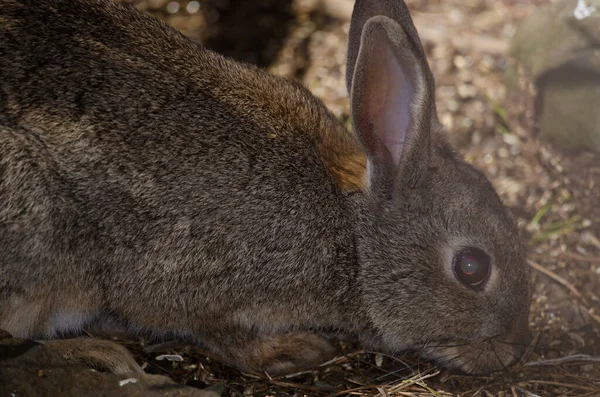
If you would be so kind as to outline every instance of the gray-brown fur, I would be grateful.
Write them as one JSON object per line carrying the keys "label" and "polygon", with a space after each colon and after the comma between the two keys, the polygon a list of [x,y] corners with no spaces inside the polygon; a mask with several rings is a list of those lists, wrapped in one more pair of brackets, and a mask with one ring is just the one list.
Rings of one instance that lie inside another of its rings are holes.
{"label": "gray-brown fur", "polygon": [[98,370],[103,370],[115,373],[144,373],[142,369],[131,356],[127,349],[121,345],[111,341],[87,337],[67,339],[59,339],[50,341],[45,343],[47,348],[59,354],[72,363],[81,363]]}
{"label": "gray-brown fur", "polygon": [[[435,345],[461,344],[459,355],[445,364],[471,372],[496,370],[516,358],[520,349],[497,343],[492,356],[490,337],[516,344],[526,333],[530,283],[515,225],[485,177],[458,158],[443,140],[433,104],[433,78],[417,88],[425,106],[413,109],[420,130],[411,132],[397,169],[365,148],[366,158],[380,172],[365,174],[365,155],[357,142],[378,142],[367,130],[355,127],[358,141],[307,90],[293,83],[226,59],[199,46],[157,20],[106,0],[1,0],[0,5],[0,317],[0,327],[19,337],[50,338],[79,331],[84,325],[110,317],[132,331],[163,337],[171,335],[201,343],[225,360],[242,368],[284,372],[317,364],[334,353],[322,336],[332,332],[358,338],[363,344],[392,352],[428,345],[424,352],[445,362],[450,348]],[[485,292],[470,291],[449,274],[441,253],[454,248],[460,238],[481,247],[493,258],[496,280]],[[380,0],[379,14],[392,7],[403,10],[397,22],[414,42],[418,40],[403,2]],[[400,59],[418,59],[417,73],[429,73],[422,49],[395,47]],[[354,15],[369,13],[367,2],[358,0]],[[398,28],[386,23],[374,27],[388,34]],[[357,35],[365,21],[355,18],[352,30]],[[418,178],[402,176],[405,168]],[[353,114],[357,114],[357,98],[353,97]]]}

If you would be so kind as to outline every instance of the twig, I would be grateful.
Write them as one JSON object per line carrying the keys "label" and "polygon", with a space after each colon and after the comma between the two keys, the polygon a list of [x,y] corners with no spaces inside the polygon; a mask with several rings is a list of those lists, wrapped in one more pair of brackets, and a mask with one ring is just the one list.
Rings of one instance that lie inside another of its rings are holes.
{"label": "twig", "polygon": [[582,354],[577,354],[554,359],[541,360],[529,362],[523,365],[526,366],[534,366],[557,365],[567,363],[580,362],[584,363],[595,362],[600,362],[600,357],[596,357],[588,355]]}
{"label": "twig", "polygon": [[319,365],[320,367],[324,367],[329,366],[335,364],[339,364],[346,361],[352,357],[365,353],[365,349],[361,349],[350,353],[349,353],[339,357],[336,357],[326,362]]}
{"label": "twig", "polygon": [[377,386],[373,385],[364,385],[366,386],[362,386],[355,388],[349,389],[342,391],[338,392],[330,397],[336,397],[343,396],[359,391],[367,390],[371,390],[373,389],[377,390]]}
{"label": "twig", "polygon": [[279,386],[284,387],[294,388],[307,390],[319,393],[326,394],[330,393],[333,390],[330,388],[320,387],[301,384],[296,383],[279,381],[270,379],[272,380],[267,380],[268,383]]}
{"label": "twig", "polygon": [[593,257],[587,256],[565,251],[566,252],[561,252],[556,255],[531,254],[530,255],[538,259],[543,260],[569,259],[577,260],[579,261],[593,263],[600,263],[600,257]]}
{"label": "twig", "polygon": [[574,253],[570,252],[561,252],[560,254],[559,252],[559,257],[562,257],[576,260],[588,262],[593,263],[600,263],[600,258],[598,257],[591,257]]}
{"label": "twig", "polygon": [[387,393],[383,387],[378,387],[377,389],[379,392],[381,397],[389,397],[388,393]]}
{"label": "twig", "polygon": [[513,387],[515,388],[521,392],[522,393],[526,395],[524,396],[531,397],[542,397],[538,395],[523,389],[523,388],[516,386]]}
{"label": "twig", "polygon": [[537,380],[529,380],[520,384],[528,384],[530,383],[533,384],[547,385],[554,386],[563,387],[571,389],[577,389],[589,391],[595,391],[598,389],[591,388],[589,387],[576,384],[572,384],[553,381]]}
{"label": "twig", "polygon": [[566,280],[550,270],[531,260],[528,260],[529,265],[539,272],[544,274],[553,279],[570,290],[570,292],[578,298],[582,298],[582,294],[575,288],[573,284],[570,283]]}
{"label": "twig", "polygon": [[[584,298],[580,292],[570,283],[550,270],[536,263],[531,260],[528,260],[529,265],[538,271],[544,274],[553,279],[562,285],[568,288],[571,293],[577,297],[580,301],[584,301]],[[600,316],[595,313],[590,309],[582,304],[581,303],[581,307],[585,309],[589,316],[599,324],[600,324]]]}
{"label": "twig", "polygon": [[576,397],[596,397],[600,394],[600,390],[593,390],[589,392],[584,394],[579,395]]}
{"label": "twig", "polygon": [[396,392],[423,381],[423,380],[434,377],[440,374],[440,371],[436,371],[430,374],[417,375],[412,378],[405,380],[404,380],[400,383],[396,385],[391,387],[389,391],[392,392]]}
{"label": "twig", "polygon": [[344,380],[350,383],[357,384],[355,385],[362,386],[366,386],[367,384],[363,382],[360,382],[354,379],[348,378],[344,378]]}
{"label": "twig", "polygon": [[403,365],[404,365],[405,369],[407,369],[411,370],[414,375],[414,371],[412,368],[416,366],[414,365],[410,365],[396,356],[390,354],[380,353],[372,351],[365,351],[365,353],[372,354],[378,354],[384,357],[386,357],[398,362]]}

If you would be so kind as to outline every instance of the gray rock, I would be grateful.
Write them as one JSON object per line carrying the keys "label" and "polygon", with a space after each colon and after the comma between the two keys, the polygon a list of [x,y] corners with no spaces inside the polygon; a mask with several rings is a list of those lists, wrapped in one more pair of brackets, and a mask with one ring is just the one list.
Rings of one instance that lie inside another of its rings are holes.
{"label": "gray rock", "polygon": [[586,149],[600,153],[600,72],[593,75],[580,70],[565,67],[558,72],[553,73],[543,84],[543,88],[540,109],[539,126],[541,134],[556,144],[566,149]]}
{"label": "gray rock", "polygon": [[586,5],[595,7],[596,11],[586,18],[578,20],[572,15],[578,0],[564,0],[535,10],[520,26],[511,45],[511,55],[516,61],[515,67],[509,69],[508,80],[510,86],[517,87],[518,68],[528,80],[536,83],[539,97],[538,117],[541,136],[548,139],[564,149],[585,149],[600,153],[600,0],[587,0]]}

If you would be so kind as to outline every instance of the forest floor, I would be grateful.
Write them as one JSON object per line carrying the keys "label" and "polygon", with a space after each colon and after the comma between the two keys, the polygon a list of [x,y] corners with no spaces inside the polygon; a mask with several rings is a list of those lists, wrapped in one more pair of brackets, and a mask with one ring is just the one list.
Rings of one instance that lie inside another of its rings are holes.
{"label": "forest floor", "polygon": [[[441,120],[452,132],[451,139],[469,161],[485,172],[506,204],[518,218],[520,230],[529,247],[529,263],[533,268],[534,295],[530,322],[536,338],[521,364],[502,373],[486,377],[462,376],[443,371],[413,355],[390,357],[364,351],[355,346],[341,346],[344,355],[317,370],[280,378],[244,374],[209,358],[210,354],[196,347],[171,345],[145,346],[137,341],[125,342],[150,373],[168,375],[178,382],[202,388],[212,386],[224,396],[504,396],[600,396],[600,195],[600,158],[589,153],[565,153],[539,139],[534,112],[535,93],[527,84],[517,93],[506,90],[505,71],[511,60],[509,54],[510,41],[520,21],[548,0],[529,1],[525,0],[407,0],[423,41],[437,84],[437,105]],[[344,75],[348,19],[347,0],[300,0],[206,1],[124,0],[157,16],[189,36],[222,53],[302,82],[338,116],[347,122],[349,107]],[[155,357],[162,353],[180,354],[182,362],[157,361]]]}

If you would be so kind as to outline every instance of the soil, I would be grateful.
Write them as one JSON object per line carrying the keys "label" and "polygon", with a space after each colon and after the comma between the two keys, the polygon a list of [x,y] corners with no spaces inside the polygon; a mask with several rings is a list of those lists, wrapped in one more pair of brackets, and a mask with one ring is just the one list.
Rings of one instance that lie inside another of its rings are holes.
{"label": "soil", "polygon": [[[340,346],[345,355],[318,370],[281,378],[241,373],[210,358],[210,354],[197,347],[168,344],[148,347],[143,341],[124,341],[149,373],[167,375],[179,383],[200,388],[220,384],[224,385],[223,396],[450,396],[600,396],[600,205],[600,157],[589,153],[567,153],[538,139],[535,116],[535,90],[525,80],[518,92],[510,92],[504,83],[510,41],[520,21],[548,1],[506,0],[413,0],[407,2],[417,22],[437,83],[437,102],[441,120],[452,132],[451,139],[469,161],[485,172],[506,204],[516,216],[524,239],[528,242],[530,263],[534,270],[534,296],[530,323],[537,337],[520,365],[489,377],[462,376],[442,371],[412,355],[389,357],[363,351],[357,346]],[[346,43],[349,24],[343,10],[319,7],[324,3],[339,5],[347,0],[256,0],[250,1],[216,0],[200,1],[124,0],[162,19],[192,38],[223,54],[301,81],[341,119],[348,120],[349,108],[344,78]],[[158,361],[154,358],[163,353],[180,354],[184,361]]]}

